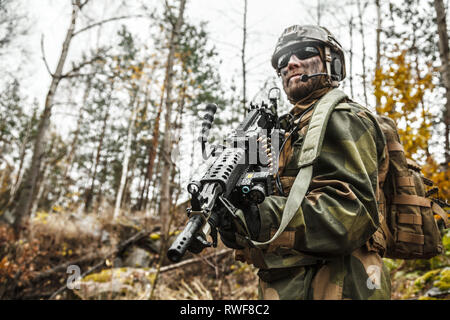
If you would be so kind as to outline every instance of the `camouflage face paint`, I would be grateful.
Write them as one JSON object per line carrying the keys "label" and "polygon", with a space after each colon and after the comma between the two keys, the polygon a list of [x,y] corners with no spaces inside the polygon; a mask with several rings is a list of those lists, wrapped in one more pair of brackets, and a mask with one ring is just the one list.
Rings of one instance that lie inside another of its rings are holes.
{"label": "camouflage face paint", "polygon": [[323,64],[319,56],[315,56],[307,59],[301,60],[294,55],[292,55],[287,66],[281,70],[281,76],[284,90],[291,101],[298,101],[305,97],[313,91],[319,86],[322,76],[311,78],[306,82],[300,81],[300,75],[304,74],[308,75],[323,72]]}

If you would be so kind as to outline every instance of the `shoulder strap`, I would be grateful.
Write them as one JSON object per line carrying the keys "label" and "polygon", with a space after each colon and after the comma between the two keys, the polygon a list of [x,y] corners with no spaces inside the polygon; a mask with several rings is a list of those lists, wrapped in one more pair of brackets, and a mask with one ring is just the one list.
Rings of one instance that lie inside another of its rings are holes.
{"label": "shoulder strap", "polygon": [[327,124],[334,107],[347,97],[345,93],[338,89],[333,89],[320,99],[314,110],[299,157],[299,164],[300,170],[296,177],[291,189],[286,203],[278,230],[270,240],[264,242],[250,241],[254,246],[260,246],[269,244],[278,238],[285,229],[298,210],[307,192],[312,178],[313,168],[313,164],[319,155],[322,146]]}

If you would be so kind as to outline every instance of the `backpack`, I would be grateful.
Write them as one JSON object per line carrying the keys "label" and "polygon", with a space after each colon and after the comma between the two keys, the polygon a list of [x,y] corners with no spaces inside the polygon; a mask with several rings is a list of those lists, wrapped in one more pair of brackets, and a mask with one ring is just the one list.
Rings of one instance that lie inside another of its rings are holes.
{"label": "backpack", "polygon": [[[429,259],[443,252],[443,248],[440,231],[434,215],[441,217],[445,228],[449,227],[447,214],[441,207],[436,199],[431,199],[431,195],[437,192],[437,188],[428,189],[433,186],[433,182],[422,175],[420,166],[411,159],[406,158],[403,147],[400,140],[395,122],[387,116],[375,115],[386,139],[388,154],[388,168],[380,168],[379,176],[381,192],[379,192],[379,210],[382,216],[381,227],[374,236],[374,240],[377,244],[385,249],[384,256],[388,258],[399,259]],[[385,244],[379,235],[380,230],[383,235]]]}

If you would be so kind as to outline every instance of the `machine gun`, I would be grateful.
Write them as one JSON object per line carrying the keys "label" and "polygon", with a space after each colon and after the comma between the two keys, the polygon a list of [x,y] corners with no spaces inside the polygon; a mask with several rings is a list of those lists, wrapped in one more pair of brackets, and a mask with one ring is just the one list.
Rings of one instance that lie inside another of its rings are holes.
{"label": "machine gun", "polygon": [[[274,88],[269,91],[270,107],[263,102],[259,105],[250,104],[250,109],[242,123],[226,137],[223,146],[216,146],[212,148],[211,155],[215,158],[199,181],[191,181],[188,185],[187,189],[191,196],[191,207],[187,209],[189,219],[187,224],[172,244],[167,253],[168,258],[174,262],[179,262],[187,250],[198,254],[206,247],[217,247],[217,230],[220,219],[219,214],[219,208],[225,208],[226,212],[234,216],[237,209],[234,204],[245,203],[259,204],[264,201],[265,197],[273,193],[274,183],[273,175],[278,167],[278,158],[279,146],[283,144],[284,132],[280,127],[280,119],[277,114],[277,105],[280,92],[279,88]],[[202,144],[203,155],[205,156],[207,137],[213,121],[217,106],[209,103],[206,108],[201,135],[199,139]],[[207,241],[208,234],[212,237],[212,242]]]}

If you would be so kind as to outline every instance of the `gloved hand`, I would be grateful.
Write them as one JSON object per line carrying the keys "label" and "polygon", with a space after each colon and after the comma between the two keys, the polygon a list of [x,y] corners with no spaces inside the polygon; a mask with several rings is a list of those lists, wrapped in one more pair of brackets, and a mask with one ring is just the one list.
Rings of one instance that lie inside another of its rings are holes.
{"label": "gloved hand", "polygon": [[195,254],[197,254],[201,252],[204,248],[212,246],[209,243],[199,235],[197,235],[197,237],[193,240],[188,249],[191,252]]}
{"label": "gloved hand", "polygon": [[218,211],[219,223],[218,229],[222,242],[228,247],[234,249],[242,249],[244,248],[236,243],[236,235],[237,229],[234,220],[232,216],[225,207],[220,207]]}
{"label": "gloved hand", "polygon": [[247,226],[252,240],[256,240],[259,236],[261,225],[260,214],[258,206],[255,204],[249,204],[244,210],[243,208],[245,218],[247,222]]}
{"label": "gloved hand", "polygon": [[260,229],[260,222],[259,211],[257,205],[251,204],[249,205],[242,205],[235,213],[235,218],[226,208],[222,207],[218,213],[220,218],[219,231],[222,241],[226,246],[235,249],[243,249],[243,246],[236,242],[236,232],[245,237],[249,237],[254,240],[258,237]]}

